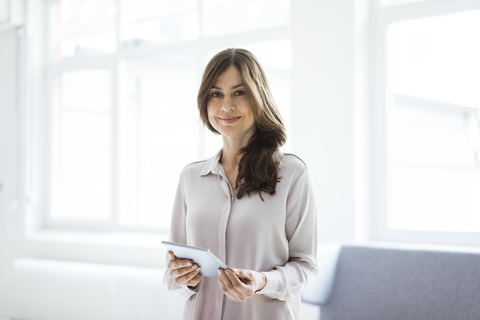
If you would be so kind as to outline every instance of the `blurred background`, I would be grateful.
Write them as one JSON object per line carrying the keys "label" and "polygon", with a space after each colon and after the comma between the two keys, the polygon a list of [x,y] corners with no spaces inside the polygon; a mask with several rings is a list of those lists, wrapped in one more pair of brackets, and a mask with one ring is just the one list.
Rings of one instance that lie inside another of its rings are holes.
{"label": "blurred background", "polygon": [[163,269],[164,251],[159,241],[168,239],[171,209],[180,171],[188,163],[210,157],[222,146],[221,140],[201,125],[195,100],[204,66],[214,54],[228,47],[246,48],[256,55],[264,67],[276,102],[286,123],[289,137],[285,150],[303,158],[312,171],[318,203],[318,242],[362,242],[367,241],[400,242],[480,247],[480,9],[479,0],[228,0],[1,0],[0,5],[0,279],[11,272],[17,259],[36,259]]}

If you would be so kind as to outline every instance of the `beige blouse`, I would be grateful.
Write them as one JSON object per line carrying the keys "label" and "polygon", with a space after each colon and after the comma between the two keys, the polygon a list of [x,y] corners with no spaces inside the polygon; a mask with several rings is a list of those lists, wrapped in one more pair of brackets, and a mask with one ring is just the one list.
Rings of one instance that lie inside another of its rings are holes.
{"label": "beige blouse", "polygon": [[316,264],[316,208],[313,186],[307,166],[301,159],[291,154],[283,155],[281,164],[278,169],[278,176],[282,178],[277,184],[275,196],[262,193],[263,202],[257,192],[238,199],[235,196],[236,189],[232,189],[219,161],[222,150],[209,160],[192,163],[182,170],[174,204],[171,228],[170,241],[208,248],[231,268],[251,269],[265,274],[267,281],[266,287],[244,302],[231,301],[221,290],[217,279],[204,277],[194,291],[185,286],[177,285],[167,271],[164,276],[164,282],[168,289],[179,294],[186,299],[183,319],[230,320],[300,319],[300,292],[318,272]]}

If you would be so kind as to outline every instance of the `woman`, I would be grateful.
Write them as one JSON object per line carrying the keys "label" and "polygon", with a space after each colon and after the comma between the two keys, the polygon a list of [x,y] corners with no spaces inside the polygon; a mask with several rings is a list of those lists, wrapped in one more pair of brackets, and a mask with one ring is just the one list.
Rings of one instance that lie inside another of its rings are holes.
{"label": "woman", "polygon": [[302,160],[291,154],[282,155],[279,149],[286,141],[286,134],[282,119],[272,97],[265,75],[257,59],[248,51],[241,49],[227,49],[214,56],[205,69],[197,100],[199,110],[202,121],[212,132],[223,135],[223,149],[208,160],[193,163],[184,168],[181,174],[173,211],[170,241],[207,248],[233,269],[219,270],[219,280],[201,276],[201,268],[190,261],[168,254],[168,269],[163,280],[168,289],[178,293],[187,299],[184,311],[184,319],[262,319],[299,319],[300,293],[304,286],[317,274],[316,259],[316,212],[315,201],[308,169]]}

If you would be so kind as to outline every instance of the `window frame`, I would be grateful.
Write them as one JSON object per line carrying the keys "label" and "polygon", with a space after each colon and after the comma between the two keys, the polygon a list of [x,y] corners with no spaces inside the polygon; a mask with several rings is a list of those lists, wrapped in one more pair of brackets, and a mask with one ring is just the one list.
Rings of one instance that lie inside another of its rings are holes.
{"label": "window frame", "polygon": [[373,146],[372,157],[372,173],[371,194],[372,212],[370,226],[370,236],[371,240],[384,241],[432,244],[460,246],[480,246],[480,234],[476,232],[439,232],[429,231],[395,230],[389,229],[387,225],[388,213],[388,180],[387,176],[389,172],[387,154],[388,132],[387,128],[388,108],[394,98],[387,95],[388,90],[387,49],[387,31],[389,23],[419,18],[480,9],[480,2],[475,0],[427,0],[410,3],[387,6],[381,6],[378,0],[373,8],[374,26],[372,30],[373,47],[374,49],[372,66],[374,71],[374,78],[372,86],[372,112],[373,116],[371,134]]}
{"label": "window frame", "polygon": [[[117,213],[118,193],[116,186],[118,164],[112,161],[112,218],[105,222],[82,220],[64,220],[51,217],[54,190],[52,178],[54,170],[54,133],[52,128],[55,122],[52,105],[54,101],[53,93],[57,76],[64,72],[87,69],[102,68],[109,69],[111,74],[112,150],[112,160],[118,152],[117,130],[119,103],[119,79],[120,65],[124,59],[131,57],[149,55],[176,50],[195,48],[198,52],[198,79],[202,76],[205,61],[212,48],[232,47],[232,43],[252,44],[285,39],[291,39],[291,24],[237,33],[232,41],[232,35],[223,35],[205,38],[200,34],[197,39],[176,43],[144,47],[121,47],[121,36],[119,32],[121,8],[117,14],[116,22],[117,49],[112,53],[91,57],[74,57],[57,61],[52,60],[50,29],[50,7],[57,0],[44,0],[33,5],[27,14],[28,22],[34,19],[36,28],[30,26],[29,35],[38,39],[25,50],[28,59],[33,56],[32,52],[41,53],[34,63],[27,62],[28,81],[26,88],[34,98],[28,99],[29,109],[25,115],[32,124],[32,131],[26,138],[24,145],[28,157],[24,170],[28,173],[26,190],[27,198],[25,227],[26,231],[25,243],[29,250],[37,256],[44,258],[102,263],[118,263],[154,267],[164,267],[161,240],[168,240],[168,228],[129,227],[119,226]],[[122,0],[115,0],[119,9]],[[199,5],[203,2],[198,0]]]}

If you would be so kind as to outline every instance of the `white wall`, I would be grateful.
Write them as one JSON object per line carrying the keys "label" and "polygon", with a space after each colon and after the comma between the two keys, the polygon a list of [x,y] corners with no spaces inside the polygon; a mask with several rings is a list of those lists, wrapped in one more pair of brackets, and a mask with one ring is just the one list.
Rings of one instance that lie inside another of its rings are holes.
{"label": "white wall", "polygon": [[318,230],[319,242],[339,240],[353,240],[354,233],[354,100],[354,0],[322,0],[298,1],[292,0],[293,90],[292,115],[293,139],[292,150],[306,161],[310,168],[315,182],[318,201]]}
{"label": "white wall", "polygon": [[18,206],[19,173],[18,124],[18,111],[16,92],[16,31],[12,29],[0,31],[0,182],[3,186],[0,190],[0,277],[7,268],[9,268],[14,257],[23,251],[22,228],[22,218],[19,213]]}

